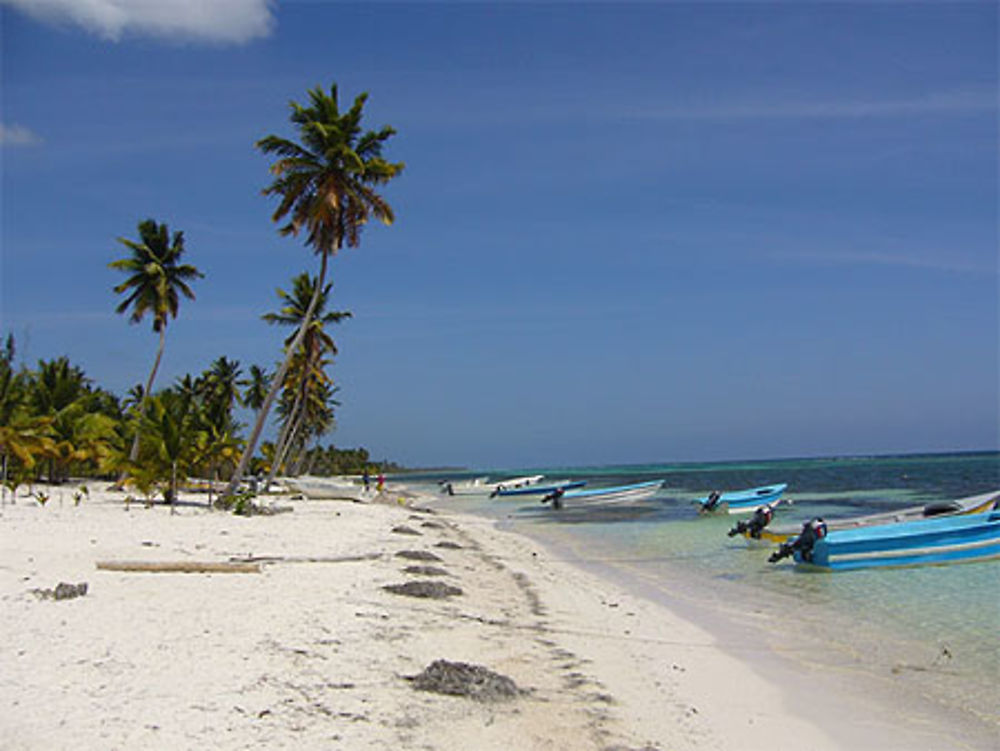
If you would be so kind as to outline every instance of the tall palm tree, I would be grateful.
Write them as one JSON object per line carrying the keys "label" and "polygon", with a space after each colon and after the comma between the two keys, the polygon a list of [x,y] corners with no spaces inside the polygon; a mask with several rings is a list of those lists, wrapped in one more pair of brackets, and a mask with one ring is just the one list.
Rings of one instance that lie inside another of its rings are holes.
{"label": "tall palm tree", "polygon": [[[153,331],[159,334],[159,343],[155,360],[143,390],[143,400],[148,399],[164,351],[166,326],[170,318],[176,318],[179,307],[179,293],[192,300],[196,297],[187,282],[204,276],[194,265],[179,263],[185,249],[183,233],[177,230],[171,238],[167,224],[158,224],[151,218],[138,223],[139,243],[122,237],[117,240],[131,252],[128,257],[112,262],[109,266],[130,276],[114,288],[115,294],[126,294],[125,298],[115,310],[119,313],[130,311],[129,323],[140,323],[147,312],[152,316]],[[137,430],[129,457],[131,463],[137,459],[139,447],[139,434]]]}
{"label": "tall palm tree", "polygon": [[285,222],[278,231],[283,235],[297,235],[304,229],[307,243],[321,258],[320,271],[314,294],[295,341],[286,348],[285,359],[273,378],[243,455],[226,493],[233,494],[249,464],[272,403],[282,384],[290,360],[299,349],[324,285],[328,259],[346,245],[353,248],[359,245],[362,228],[372,217],[390,225],[394,218],[391,206],[374,190],[402,172],[403,163],[391,163],[382,157],[383,146],[396,131],[388,125],[377,131],[362,131],[362,116],[367,94],[358,95],[349,111],[340,113],[337,88],[334,84],[327,95],[319,86],[308,92],[309,104],[304,106],[292,101],[290,120],[298,132],[300,143],[275,135],[268,135],[255,145],[266,154],[277,157],[269,168],[275,180],[262,192],[281,198],[272,218],[275,222]]}

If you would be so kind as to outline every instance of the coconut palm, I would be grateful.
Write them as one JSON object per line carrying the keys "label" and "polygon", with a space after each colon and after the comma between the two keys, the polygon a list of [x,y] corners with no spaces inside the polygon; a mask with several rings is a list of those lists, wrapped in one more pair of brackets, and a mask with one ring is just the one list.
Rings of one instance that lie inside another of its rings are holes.
{"label": "coconut palm", "polygon": [[176,505],[179,477],[185,477],[196,464],[199,457],[199,447],[203,442],[197,412],[197,406],[176,390],[166,389],[154,396],[147,398],[142,418],[144,436],[143,440],[147,445],[149,459],[144,458],[138,474],[143,477],[148,471],[149,477],[166,486],[165,497],[173,509]]}
{"label": "coconut palm", "polygon": [[[299,439],[302,427],[306,425],[312,405],[323,388],[329,388],[333,382],[324,370],[331,362],[323,357],[323,351],[316,343],[316,339],[311,339],[312,346],[308,349],[303,348],[293,359],[287,375],[285,388],[278,408],[282,418],[282,429],[276,449],[275,461],[267,480],[267,484],[273,481],[274,475],[285,462],[291,448]],[[305,342],[310,342],[308,335]]]}
{"label": "coconut palm", "polygon": [[[183,233],[177,230],[171,237],[167,224],[158,224],[151,218],[138,223],[139,242],[120,237],[117,241],[129,250],[130,256],[112,262],[109,267],[128,274],[128,278],[114,288],[115,293],[127,295],[115,310],[119,313],[129,312],[130,323],[140,323],[147,313],[151,314],[153,331],[159,334],[159,343],[155,360],[143,390],[143,400],[148,399],[164,350],[166,328],[170,318],[177,318],[180,294],[193,300],[195,296],[188,282],[204,275],[192,265],[179,263],[185,250]],[[136,462],[139,446],[139,434],[137,430],[129,456],[130,462]]]}
{"label": "coconut palm", "polygon": [[363,226],[373,217],[389,224],[395,219],[391,206],[374,190],[400,173],[405,165],[388,161],[382,157],[383,146],[395,132],[391,127],[366,132],[362,130],[362,116],[367,94],[358,95],[349,111],[340,113],[337,86],[333,85],[328,96],[320,87],[308,91],[309,103],[306,107],[292,101],[290,120],[298,132],[300,143],[275,135],[268,135],[255,145],[266,154],[277,157],[270,167],[274,180],[263,192],[281,199],[272,217],[275,222],[285,222],[278,231],[283,235],[297,235],[304,230],[306,243],[321,257],[320,271],[312,300],[294,342],[286,348],[285,358],[273,379],[240,462],[227,490],[227,496],[235,491],[252,456],[272,403],[282,385],[290,360],[298,350],[324,285],[328,259],[345,246],[358,247]]}
{"label": "coconut palm", "polygon": [[211,423],[222,430],[234,429],[233,408],[243,404],[243,398],[239,390],[241,371],[239,361],[230,361],[224,356],[214,361],[199,379],[199,383],[203,406]]}
{"label": "coconut palm", "polygon": [[264,369],[257,365],[251,365],[249,369],[249,379],[245,384],[246,388],[243,394],[243,404],[257,412],[261,409],[268,391],[270,377]]}
{"label": "coconut palm", "polygon": [[[322,370],[328,362],[323,359],[325,354],[337,354],[337,348],[332,338],[325,329],[326,324],[338,323],[352,316],[351,312],[343,311],[324,312],[333,284],[327,284],[319,293],[311,321],[307,326],[298,351],[292,355],[284,385],[285,393],[294,395],[284,406],[285,417],[280,435],[276,445],[276,461],[268,478],[268,485],[283,462],[293,438],[301,403],[307,396],[310,383],[315,380],[315,372],[318,368],[321,377],[326,377]],[[269,323],[301,328],[311,301],[316,296],[317,280],[304,272],[293,279],[292,293],[279,289],[277,293],[284,303],[278,312],[265,314],[262,318]],[[286,346],[290,346],[296,337],[293,333],[286,341]]]}
{"label": "coconut palm", "polygon": [[12,366],[13,354],[12,339],[8,338],[7,354],[0,356],[0,481],[2,485],[2,502],[6,503],[6,490],[10,489],[14,494],[19,485],[26,480],[39,460],[52,454],[55,444],[52,438],[52,418],[35,414],[29,406],[29,380],[26,372],[15,372]]}

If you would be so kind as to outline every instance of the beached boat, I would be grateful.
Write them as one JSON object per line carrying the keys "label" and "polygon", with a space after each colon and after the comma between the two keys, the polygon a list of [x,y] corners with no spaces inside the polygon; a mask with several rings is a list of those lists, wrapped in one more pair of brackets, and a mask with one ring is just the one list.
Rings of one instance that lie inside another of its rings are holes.
{"label": "beached boat", "polygon": [[375,494],[374,482],[367,490],[360,478],[345,476],[326,477],[314,476],[298,476],[294,477],[280,478],[281,483],[285,485],[293,492],[300,493],[310,500],[344,500],[363,501],[370,500]]}
{"label": "beached boat", "polygon": [[480,477],[469,481],[457,482],[446,482],[441,484],[443,492],[449,495],[475,495],[492,494],[501,489],[521,488],[539,483],[545,475],[533,475],[510,478],[498,481],[490,482],[488,477]]}
{"label": "beached boat", "polygon": [[627,485],[607,487],[584,490],[554,491],[541,499],[541,503],[551,503],[553,508],[558,509],[566,507],[601,506],[634,503],[647,499],[655,495],[662,486],[664,480],[654,480],[645,482]]}
{"label": "beached boat", "polygon": [[[848,529],[933,518],[979,513],[1000,508],[1000,489],[991,492],[949,501],[938,501],[887,512],[852,517],[825,519],[828,531]],[[771,544],[784,542],[798,535],[802,525],[759,526],[759,520],[757,525],[739,523],[730,531],[730,535],[743,534],[751,544]]]}
{"label": "beached boat", "polygon": [[561,481],[542,483],[514,488],[500,488],[490,495],[504,497],[531,495],[546,495],[561,490],[573,490],[583,487],[588,483],[585,481],[578,481],[565,480]]}
{"label": "beached boat", "polygon": [[798,565],[813,569],[840,571],[879,567],[894,567],[961,563],[1000,558],[1000,510],[980,513],[893,523],[830,531],[820,518],[805,523],[798,537],[783,544],[769,559],[773,563],[791,555]]}
{"label": "beached boat", "polygon": [[773,504],[779,500],[787,487],[787,483],[768,486],[758,487],[744,490],[724,492],[714,492],[704,498],[696,499],[693,503],[699,504],[699,513],[705,514],[726,513],[732,514],[751,513],[761,506]]}

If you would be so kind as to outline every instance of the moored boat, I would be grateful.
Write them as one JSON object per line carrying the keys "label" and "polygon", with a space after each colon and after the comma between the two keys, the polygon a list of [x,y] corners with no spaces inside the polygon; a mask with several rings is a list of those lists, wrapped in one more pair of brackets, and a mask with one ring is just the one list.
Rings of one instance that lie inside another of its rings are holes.
{"label": "moored boat", "polygon": [[[894,511],[843,518],[826,518],[825,522],[829,531],[849,529],[925,519],[979,513],[997,508],[1000,503],[1000,490],[995,490],[990,492],[948,501],[939,501],[908,507]],[[758,529],[739,529],[739,524],[730,531],[744,534],[750,542],[758,540],[764,543],[782,543],[799,534],[802,525],[785,525],[773,527],[762,527]]]}
{"label": "moored boat", "polygon": [[727,513],[731,514],[752,513],[761,506],[775,504],[781,497],[788,484],[777,484],[736,491],[722,492],[715,491],[703,498],[698,499],[692,502],[699,504],[698,512],[704,514]]}
{"label": "moored boat", "polygon": [[993,510],[979,513],[866,526],[852,529],[828,530],[822,519],[807,521],[798,537],[783,544],[769,559],[773,563],[791,555],[799,566],[814,569],[836,571],[881,567],[895,567],[974,562],[1000,557],[1000,511]]}
{"label": "moored boat", "polygon": [[552,482],[532,484],[523,487],[509,488],[505,487],[499,488],[491,494],[491,497],[495,496],[506,497],[530,495],[546,495],[561,490],[567,491],[582,488],[587,484],[587,481],[579,481],[564,480]]}
{"label": "moored boat", "polygon": [[463,482],[448,482],[442,483],[442,492],[448,495],[477,495],[492,494],[501,489],[521,488],[539,483],[545,475],[530,475],[510,478],[498,481],[490,482],[487,476]]}
{"label": "moored boat", "polygon": [[566,506],[576,507],[612,505],[634,503],[650,498],[657,493],[662,486],[664,480],[655,480],[627,485],[596,488],[584,490],[554,491],[543,498],[541,502],[546,503],[551,502],[553,509],[560,509]]}

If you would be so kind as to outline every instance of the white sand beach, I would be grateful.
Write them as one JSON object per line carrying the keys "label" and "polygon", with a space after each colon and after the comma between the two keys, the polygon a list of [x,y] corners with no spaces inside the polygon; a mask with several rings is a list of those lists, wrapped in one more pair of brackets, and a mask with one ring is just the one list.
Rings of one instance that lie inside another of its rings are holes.
{"label": "white sand beach", "polygon": [[[955,748],[927,727],[906,728],[902,722],[871,722],[880,710],[857,695],[805,713],[803,698],[724,650],[706,630],[589,572],[574,568],[524,536],[495,529],[487,520],[428,510],[420,498],[400,498],[391,488],[373,503],[271,499],[291,512],[246,518],[191,505],[124,508],[120,492],[94,491],[77,507],[69,489],[55,490],[45,508],[27,497],[5,506],[0,519],[0,630],[0,749],[246,749],[593,749],[597,751],[912,749]],[[514,682],[517,693],[480,699],[419,689],[413,679],[438,659],[480,666]],[[384,588],[410,582],[447,585],[440,599],[395,593]],[[62,582],[88,585],[83,596],[58,600],[39,593]],[[206,573],[114,569],[127,561],[145,569],[206,566]]]}

